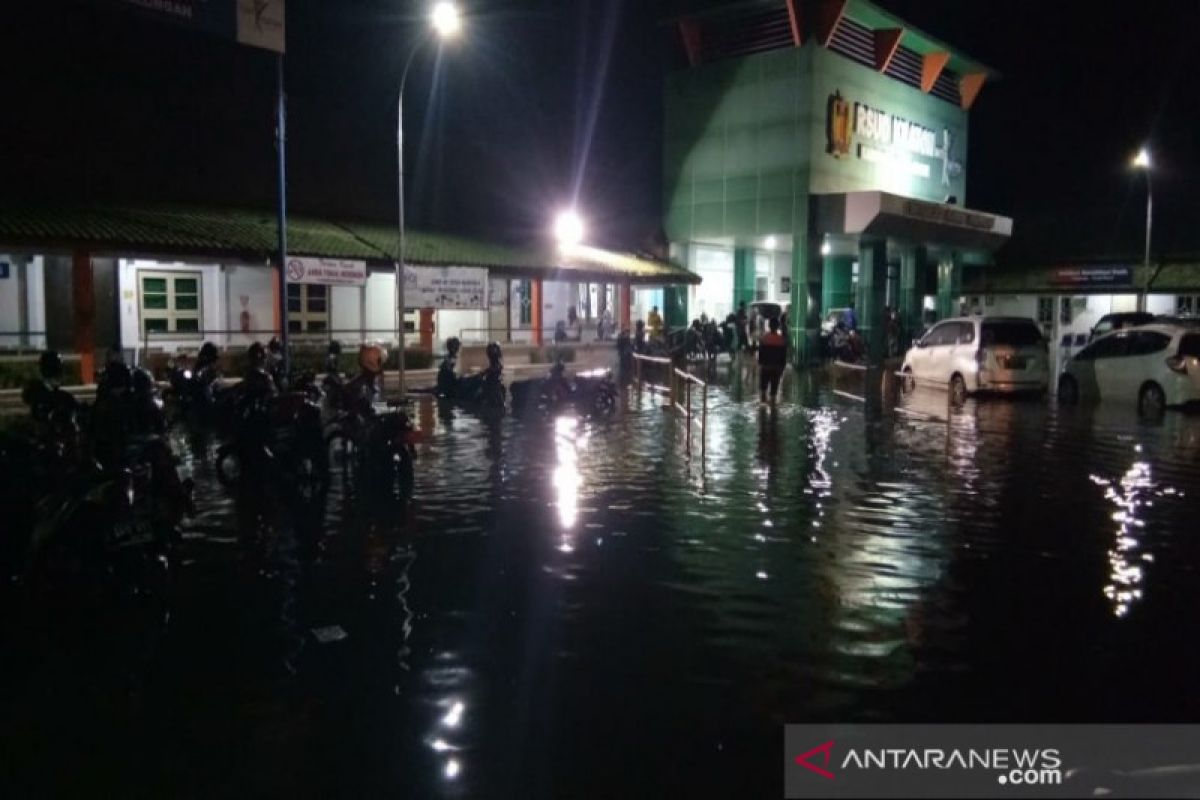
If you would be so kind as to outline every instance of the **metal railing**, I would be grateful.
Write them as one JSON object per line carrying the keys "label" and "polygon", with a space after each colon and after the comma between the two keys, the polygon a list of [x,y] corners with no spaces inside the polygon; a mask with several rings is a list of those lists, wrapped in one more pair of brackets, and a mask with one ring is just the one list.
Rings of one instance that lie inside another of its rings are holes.
{"label": "metal railing", "polygon": [[[663,408],[681,414],[685,421],[685,445],[688,455],[692,454],[693,429],[698,422],[700,430],[700,458],[703,463],[706,453],[707,401],[708,384],[688,371],[677,366],[673,360],[667,357],[633,354],[634,376],[640,388],[646,381],[644,371],[648,365],[666,368],[666,385],[659,387],[651,381],[651,386],[665,391],[668,399]],[[700,407],[698,416],[694,408],[693,397],[694,393],[698,393],[700,398]]]}
{"label": "metal railing", "polygon": [[[484,344],[493,341],[509,344],[533,344],[533,339],[537,329],[526,326],[514,326],[510,328],[463,328],[459,330],[458,337],[464,344]],[[575,338],[573,329],[567,327],[567,338],[558,344],[568,345],[591,344],[613,344],[619,331],[618,327],[607,329],[605,337],[600,339],[594,319],[589,326],[586,321],[580,333],[580,338]],[[541,327],[543,345],[554,345],[555,327]]]}

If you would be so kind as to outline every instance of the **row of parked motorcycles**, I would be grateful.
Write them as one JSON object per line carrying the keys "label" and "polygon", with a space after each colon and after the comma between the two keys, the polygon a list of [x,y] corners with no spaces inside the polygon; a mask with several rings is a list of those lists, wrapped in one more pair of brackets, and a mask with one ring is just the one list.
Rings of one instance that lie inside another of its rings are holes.
{"label": "row of parked motorcycles", "polygon": [[[53,351],[42,354],[38,377],[23,392],[32,422],[24,434],[8,434],[0,442],[0,466],[9,478],[0,486],[11,523],[0,541],[0,563],[6,576],[57,576],[82,572],[111,578],[135,571],[117,583],[145,588],[168,580],[183,517],[192,512],[192,481],[167,438],[173,426],[185,429],[196,458],[213,458],[218,479],[236,499],[264,506],[299,508],[322,497],[336,479],[367,502],[405,501],[413,496],[416,431],[401,402],[382,403],[381,379],[387,354],[380,346],[360,347],[357,375],[342,374],[340,345],[331,343],[320,380],[314,373],[284,374],[281,347],[274,341],[249,347],[245,375],[238,383],[223,380],[216,345],[205,343],[194,358],[179,358],[169,366],[167,389],[162,394],[152,374],[114,358],[104,367],[93,400],[81,402],[62,388],[63,360]],[[618,391],[609,372],[570,374],[559,360],[544,377],[505,384],[500,344],[487,347],[488,368],[475,375],[458,375],[459,342],[451,339],[438,374],[436,394],[445,401],[476,409],[504,410],[510,397],[514,413],[570,410],[605,417],[617,408]]]}
{"label": "row of parked motorcycles", "polygon": [[192,510],[192,481],[184,474],[166,438],[167,421],[154,379],[146,370],[134,370],[114,359],[104,368],[93,400],[83,403],[61,388],[63,365],[58,353],[45,352],[39,360],[39,377],[28,384],[22,395],[31,412],[29,427],[8,432],[0,442],[0,469],[6,477],[0,486],[7,518],[0,541],[0,566],[8,581],[42,588],[70,583],[76,588],[107,586],[142,594],[162,594],[170,578],[173,551],[179,539],[179,524]]}
{"label": "row of parked motorcycles", "polygon": [[331,343],[322,380],[310,371],[291,378],[283,373],[281,352],[274,340],[264,349],[260,343],[249,348],[246,374],[241,383],[224,387],[215,373],[216,348],[206,343],[193,365],[181,360],[171,367],[168,401],[176,416],[187,421],[190,430],[213,433],[217,439],[216,470],[222,484],[238,495],[270,488],[281,500],[309,502],[322,497],[336,477],[366,498],[404,501],[412,495],[415,430],[401,403],[381,404],[381,378],[387,355],[383,348],[370,345],[360,348],[357,375],[350,377],[340,372],[341,345]]}
{"label": "row of parked motorcycles", "polygon": [[533,413],[554,414],[567,410],[586,415],[602,417],[611,415],[618,406],[618,391],[611,372],[604,369],[571,374],[562,359],[556,359],[547,376],[511,382],[506,389],[503,379],[502,349],[499,343],[493,341],[485,349],[488,365],[481,373],[459,375],[458,362],[461,351],[461,341],[453,336],[446,343],[445,355],[439,367],[435,392],[440,399],[474,409],[498,411],[505,409],[507,398],[510,394],[513,413],[520,415]]}

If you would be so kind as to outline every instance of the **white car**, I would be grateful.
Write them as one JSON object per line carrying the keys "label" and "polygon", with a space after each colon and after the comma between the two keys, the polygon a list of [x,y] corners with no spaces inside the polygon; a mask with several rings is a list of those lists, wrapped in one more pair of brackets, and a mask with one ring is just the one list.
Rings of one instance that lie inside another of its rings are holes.
{"label": "white car", "polygon": [[1095,339],[1067,363],[1058,383],[1058,398],[1061,403],[1072,404],[1084,399],[1136,402],[1140,413],[1152,416],[1161,414],[1167,406],[1200,402],[1200,329],[1195,326],[1157,323],[1133,328],[1120,329]]}
{"label": "white car", "polygon": [[902,368],[906,382],[949,389],[954,402],[960,402],[973,392],[1046,392],[1049,382],[1049,362],[1048,345],[1036,323],[1028,318],[983,316],[947,319],[932,326],[906,354]]}

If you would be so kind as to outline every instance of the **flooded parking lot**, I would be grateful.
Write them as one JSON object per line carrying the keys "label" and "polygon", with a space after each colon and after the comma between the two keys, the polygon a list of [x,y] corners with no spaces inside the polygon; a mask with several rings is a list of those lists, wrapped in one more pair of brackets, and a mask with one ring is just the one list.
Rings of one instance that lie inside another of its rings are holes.
{"label": "flooded parking lot", "polygon": [[622,411],[609,420],[483,418],[422,403],[414,414],[428,435],[418,450],[415,500],[403,513],[372,513],[334,484],[321,509],[284,509],[251,545],[209,464],[195,462],[199,514],[188,522],[182,567],[167,607],[24,608],[6,616],[6,784],[31,791],[192,795],[580,797],[698,793],[780,796],[782,724],[813,721],[1161,722],[1194,720],[1200,712],[1193,681],[1200,665],[1199,418],[1170,412],[1159,424],[1140,421],[1131,407],[1059,409],[1047,400],[973,400],[956,410],[935,390],[881,398],[856,378],[789,374],[777,409],[758,404],[754,374],[722,365],[710,393],[705,457],[685,451],[681,421],[656,393],[629,388]]}

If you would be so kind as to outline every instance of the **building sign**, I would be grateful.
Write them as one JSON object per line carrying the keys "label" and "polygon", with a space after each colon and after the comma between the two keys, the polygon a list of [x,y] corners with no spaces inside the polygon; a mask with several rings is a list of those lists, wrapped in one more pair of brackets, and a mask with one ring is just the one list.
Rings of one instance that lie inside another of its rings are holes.
{"label": "building sign", "polygon": [[405,267],[405,305],[409,308],[459,309],[464,310],[486,310],[488,306],[488,272],[486,268],[463,267],[426,267],[409,265]]}
{"label": "building sign", "polygon": [[282,53],[285,49],[285,0],[112,0],[118,4],[133,8],[156,18],[243,44]]}
{"label": "building sign", "polygon": [[826,127],[827,143],[826,151],[835,158],[855,157],[865,161],[883,164],[915,177],[940,180],[941,187],[951,187],[951,181],[962,173],[962,162],[954,156],[956,141],[952,132],[944,127],[939,131],[859,102],[852,103],[836,91],[828,98]]}
{"label": "building sign", "polygon": [[306,258],[290,257],[287,263],[287,282],[294,283],[359,286],[365,285],[367,278],[366,262],[351,260]]}
{"label": "building sign", "polygon": [[982,231],[992,231],[996,226],[997,219],[994,215],[964,210],[944,205],[914,200],[905,200],[901,211],[904,216],[940,224],[952,225]]}
{"label": "building sign", "polygon": [[1132,266],[1122,266],[1106,265],[1104,266],[1072,267],[1055,268],[1051,271],[1050,283],[1055,286],[1069,288],[1081,288],[1132,285],[1133,273]]}

